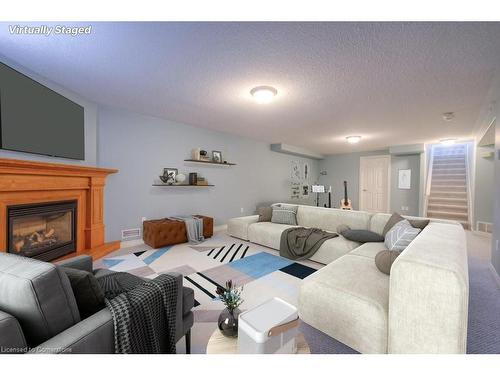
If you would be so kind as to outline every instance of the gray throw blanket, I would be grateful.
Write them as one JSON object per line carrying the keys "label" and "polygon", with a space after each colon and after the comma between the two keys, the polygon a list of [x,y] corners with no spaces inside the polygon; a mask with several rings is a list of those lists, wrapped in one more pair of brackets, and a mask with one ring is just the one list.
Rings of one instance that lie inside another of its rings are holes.
{"label": "gray throw blanket", "polygon": [[297,260],[309,258],[314,254],[326,240],[334,238],[339,234],[326,232],[317,228],[309,228],[299,227],[297,228],[291,228],[287,229],[281,234],[280,247],[280,256],[293,260]]}
{"label": "gray throw blanket", "polygon": [[176,306],[178,289],[176,280],[174,276],[163,274],[152,280],[146,281],[142,280],[135,287],[131,286],[139,280],[127,279],[121,273],[105,275],[102,285],[106,285],[105,295],[110,296],[116,295],[121,287],[127,289],[113,298],[105,300],[107,307],[110,309],[114,324],[115,353],[141,354],[162,353],[175,353],[176,308],[181,308]]}
{"label": "gray throw blanket", "polygon": [[181,216],[177,217],[171,217],[172,220],[184,221],[185,223],[188,241],[192,244],[198,244],[204,241],[203,230],[203,221],[201,218],[189,216],[188,217]]}

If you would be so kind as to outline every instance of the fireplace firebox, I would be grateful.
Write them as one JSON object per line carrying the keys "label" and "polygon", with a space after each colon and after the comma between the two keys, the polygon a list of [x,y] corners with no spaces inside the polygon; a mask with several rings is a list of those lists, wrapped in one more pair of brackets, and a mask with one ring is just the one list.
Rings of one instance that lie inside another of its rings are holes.
{"label": "fireplace firebox", "polygon": [[40,203],[34,204],[10,206],[7,207],[7,238],[8,252],[45,261],[49,261],[75,251],[76,247],[76,210],[77,206],[76,201],[66,201],[62,202]]}

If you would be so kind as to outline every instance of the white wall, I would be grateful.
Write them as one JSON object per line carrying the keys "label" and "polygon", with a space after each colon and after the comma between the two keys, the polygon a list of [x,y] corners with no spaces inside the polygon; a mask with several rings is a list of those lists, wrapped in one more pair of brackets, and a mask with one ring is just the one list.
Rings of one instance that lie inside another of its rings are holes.
{"label": "white wall", "polygon": [[[109,175],[105,195],[106,238],[110,241],[120,239],[122,229],[141,227],[141,217],[158,218],[199,213],[214,217],[217,225],[225,223],[231,217],[253,214],[259,204],[290,200],[290,161],[295,160],[309,163],[311,170],[309,183],[313,183],[318,174],[318,161],[272,152],[269,144],[227,134],[189,126],[161,119],[118,110],[104,109],[99,111],[98,162],[100,166],[120,169],[118,174]],[[183,188],[153,187],[152,183],[161,174],[164,167],[178,168],[181,173],[199,172],[216,187],[204,188],[187,187]],[[230,161],[238,164],[234,167],[197,165],[185,162],[194,146],[209,150],[219,150]],[[309,199],[296,201],[302,204],[313,203],[313,195]]]}

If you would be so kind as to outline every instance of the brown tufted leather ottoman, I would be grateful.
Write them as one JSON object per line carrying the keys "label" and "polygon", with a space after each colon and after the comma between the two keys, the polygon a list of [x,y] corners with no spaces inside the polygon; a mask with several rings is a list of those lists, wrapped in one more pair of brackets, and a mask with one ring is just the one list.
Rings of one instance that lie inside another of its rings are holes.
{"label": "brown tufted leather ottoman", "polygon": [[[181,221],[172,220],[164,218],[166,219],[152,220],[144,221],[143,226],[143,239],[146,244],[154,248],[159,248],[159,247],[187,242],[187,237],[185,223]],[[203,234],[206,239],[213,236],[213,218],[199,215],[193,215],[203,219]]]}

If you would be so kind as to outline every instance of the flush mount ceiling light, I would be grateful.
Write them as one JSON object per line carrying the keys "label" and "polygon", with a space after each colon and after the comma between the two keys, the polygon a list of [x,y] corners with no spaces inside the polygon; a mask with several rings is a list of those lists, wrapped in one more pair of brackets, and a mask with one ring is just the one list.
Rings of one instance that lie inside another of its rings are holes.
{"label": "flush mount ceiling light", "polygon": [[271,102],[277,94],[277,92],[276,88],[269,86],[257,86],[259,87],[254,87],[250,92],[250,93],[257,103],[262,104],[266,104]]}
{"label": "flush mount ceiling light", "polygon": [[452,121],[455,117],[455,116],[454,112],[444,112],[442,116],[443,120],[448,121]]}
{"label": "flush mount ceiling light", "polygon": [[346,139],[348,143],[353,144],[359,143],[361,139],[361,136],[347,136]]}
{"label": "flush mount ceiling light", "polygon": [[445,146],[449,146],[455,144],[456,140],[457,139],[444,139],[440,141],[441,144]]}

